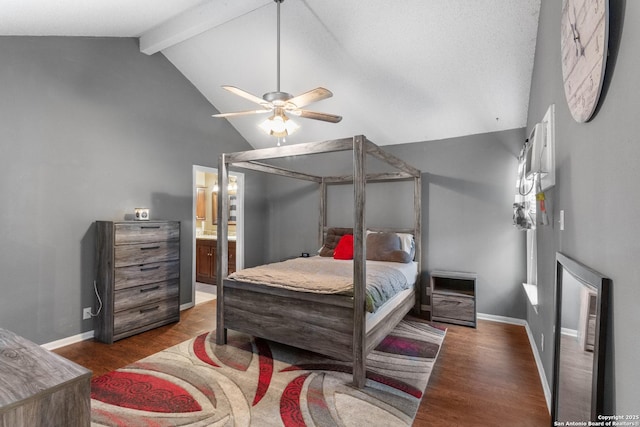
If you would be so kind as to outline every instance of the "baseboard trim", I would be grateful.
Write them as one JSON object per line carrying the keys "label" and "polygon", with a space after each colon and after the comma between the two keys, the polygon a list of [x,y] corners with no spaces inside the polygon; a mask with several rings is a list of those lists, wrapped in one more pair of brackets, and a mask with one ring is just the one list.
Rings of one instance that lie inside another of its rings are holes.
{"label": "baseboard trim", "polygon": [[551,412],[551,391],[544,369],[540,355],[531,330],[527,321],[526,320],[502,316],[491,315],[491,314],[478,313],[477,315],[478,319],[524,326],[527,334],[539,375],[549,413]]}
{"label": "baseboard trim", "polygon": [[195,306],[195,303],[193,302],[189,302],[180,305],[180,311],[183,311],[187,309],[191,308]]}
{"label": "baseboard trim", "polygon": [[537,367],[544,393],[548,411],[551,413],[551,391],[544,369],[540,355],[537,347],[531,330],[528,323],[526,322],[525,326],[534,357]]}
{"label": "baseboard trim", "polygon": [[481,320],[487,320],[497,322],[524,326],[527,325],[526,320],[515,318],[495,315],[483,313],[477,313],[477,318]]}
{"label": "baseboard trim", "polygon": [[52,350],[86,340],[94,338],[94,330],[93,330],[65,338],[55,341],[43,344],[40,346],[48,350]]}
{"label": "baseboard trim", "polygon": [[[48,350],[52,350],[76,343],[94,338],[95,334],[94,330],[93,330],[65,338],[55,341],[43,344],[40,346]],[[196,305],[192,302],[188,302],[180,305],[180,311],[183,311],[192,307]]]}

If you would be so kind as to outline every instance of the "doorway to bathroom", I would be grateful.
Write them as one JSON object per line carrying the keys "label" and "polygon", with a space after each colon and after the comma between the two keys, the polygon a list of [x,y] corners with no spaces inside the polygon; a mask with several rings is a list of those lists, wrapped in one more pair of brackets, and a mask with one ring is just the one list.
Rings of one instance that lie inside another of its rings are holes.
{"label": "doorway to bathroom", "polygon": [[[193,165],[193,207],[192,278],[192,301],[194,305],[214,299],[216,294],[216,284],[217,218],[218,168]],[[230,199],[229,232],[229,272],[243,268],[244,264],[244,174],[236,172],[230,172],[228,190]]]}

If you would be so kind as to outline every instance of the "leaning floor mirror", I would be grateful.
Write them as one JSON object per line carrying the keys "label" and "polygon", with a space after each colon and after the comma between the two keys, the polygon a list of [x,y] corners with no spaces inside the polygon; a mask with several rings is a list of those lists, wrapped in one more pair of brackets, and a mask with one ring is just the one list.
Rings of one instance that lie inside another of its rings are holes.
{"label": "leaning floor mirror", "polygon": [[551,413],[553,426],[555,421],[564,422],[580,422],[597,421],[597,417],[603,413],[604,366],[606,351],[606,336],[611,280],[568,256],[558,252],[556,256],[556,316],[553,391]]}

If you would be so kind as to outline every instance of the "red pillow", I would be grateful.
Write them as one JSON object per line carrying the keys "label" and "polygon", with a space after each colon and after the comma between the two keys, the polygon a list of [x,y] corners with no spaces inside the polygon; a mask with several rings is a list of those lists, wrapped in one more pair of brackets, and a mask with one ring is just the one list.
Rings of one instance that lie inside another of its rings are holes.
{"label": "red pillow", "polygon": [[340,239],[334,251],[334,259],[349,260],[353,259],[354,245],[353,234],[344,234]]}

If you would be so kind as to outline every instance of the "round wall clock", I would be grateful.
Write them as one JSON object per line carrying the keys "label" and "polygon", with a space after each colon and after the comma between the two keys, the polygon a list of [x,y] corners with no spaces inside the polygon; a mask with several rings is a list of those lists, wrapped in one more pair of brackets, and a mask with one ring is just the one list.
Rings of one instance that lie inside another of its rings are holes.
{"label": "round wall clock", "polygon": [[596,108],[603,84],[606,64],[609,26],[609,0],[564,0],[562,9],[561,28],[561,47],[563,80],[566,99],[572,115],[577,122],[586,122],[591,118]]}

